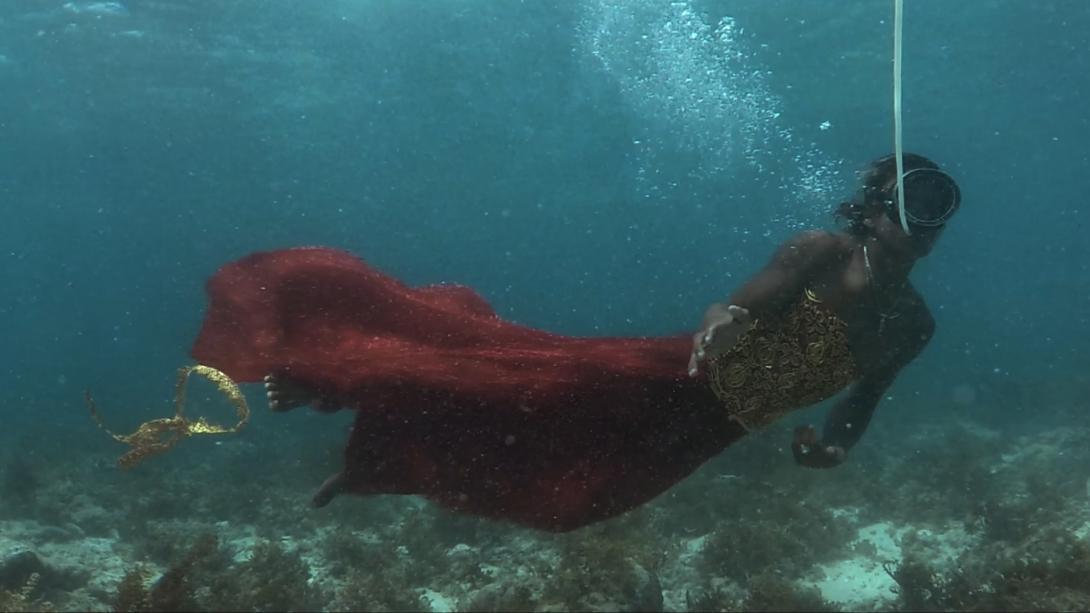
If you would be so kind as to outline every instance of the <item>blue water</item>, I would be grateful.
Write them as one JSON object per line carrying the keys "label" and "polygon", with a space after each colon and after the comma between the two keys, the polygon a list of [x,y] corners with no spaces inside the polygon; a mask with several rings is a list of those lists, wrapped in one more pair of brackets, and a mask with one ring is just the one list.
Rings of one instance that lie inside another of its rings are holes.
{"label": "blue water", "polygon": [[[256,250],[319,244],[347,249],[411,284],[448,281],[473,285],[505,318],[567,334],[651,335],[692,329],[708,303],[721,299],[764,262],[777,242],[804,227],[832,226],[831,209],[854,190],[855,171],[892,149],[891,89],[892,9],[890,2],[572,0],[555,2],[462,0],[285,2],[246,0],[87,2],[4,0],[0,13],[0,404],[5,440],[49,446],[49,431],[114,451],[86,416],[82,390],[92,388],[119,429],[168,412],[174,370],[185,363],[205,309],[204,281],[222,264]],[[1090,3],[1064,0],[905,0],[905,148],[935,158],[959,180],[965,203],[934,252],[912,274],[939,321],[936,338],[890,392],[935,401],[888,417],[908,429],[944,418],[954,389],[973,388],[982,402],[1018,385],[1086,382],[1090,336],[1086,184],[1090,171]],[[997,408],[987,413],[997,422],[1017,418]]]}

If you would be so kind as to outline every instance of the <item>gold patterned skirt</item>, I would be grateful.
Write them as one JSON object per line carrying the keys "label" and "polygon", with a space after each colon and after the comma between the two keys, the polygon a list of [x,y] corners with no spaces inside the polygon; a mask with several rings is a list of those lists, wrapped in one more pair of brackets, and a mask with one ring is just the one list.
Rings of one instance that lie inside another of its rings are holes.
{"label": "gold patterned skirt", "polygon": [[781,317],[774,320],[757,321],[728,352],[712,360],[709,370],[710,385],[733,419],[748,429],[763,428],[791,410],[816,403],[833,395],[857,378],[858,372],[848,341],[846,323],[819,302],[811,291],[807,290],[805,295]]}

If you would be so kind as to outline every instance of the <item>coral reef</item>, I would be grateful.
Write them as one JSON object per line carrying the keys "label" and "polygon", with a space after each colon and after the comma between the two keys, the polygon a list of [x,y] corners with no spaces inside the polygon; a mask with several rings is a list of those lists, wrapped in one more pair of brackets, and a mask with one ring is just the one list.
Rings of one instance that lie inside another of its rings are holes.
{"label": "coral reef", "polygon": [[542,603],[556,606],[563,610],[629,610],[650,611],[661,610],[663,606],[662,588],[657,573],[663,561],[663,551],[655,547],[655,542],[640,536],[649,534],[646,515],[637,510],[614,522],[590,527],[557,539],[559,546],[557,563],[547,570]]}
{"label": "coral reef", "polygon": [[799,499],[787,489],[773,486],[765,481],[741,485],[747,495],[747,501],[723,510],[725,516],[705,541],[700,563],[706,573],[738,579],[774,571],[798,575],[815,564],[829,559],[852,539],[855,531],[850,519],[835,516],[831,510]]}
{"label": "coral reef", "polygon": [[749,582],[749,593],[742,605],[742,611],[786,611],[819,612],[836,610],[831,603],[827,602],[816,588],[804,588],[778,574],[766,572],[752,578]]}
{"label": "coral reef", "polygon": [[114,611],[244,610],[313,610],[321,608],[328,600],[322,592],[310,582],[310,568],[297,553],[289,552],[277,543],[258,542],[245,561],[234,563],[219,546],[217,537],[209,532],[199,536],[188,552],[168,568],[147,588],[146,583],[149,573],[145,567],[139,566],[128,571],[118,585],[113,606]]}
{"label": "coral reef", "polygon": [[1077,538],[1069,532],[1055,528],[1030,536],[1027,540],[1014,544],[1004,541],[994,541],[961,557],[955,570],[945,572],[935,569],[919,556],[910,555],[899,563],[889,565],[888,570],[898,585],[898,603],[903,610],[916,611],[960,610],[967,611],[1036,611],[1081,610],[1090,606],[1090,542]]}
{"label": "coral reef", "polygon": [[15,590],[0,589],[0,611],[15,613],[38,611],[52,611],[53,607],[51,603],[41,600],[35,596],[38,588],[39,575],[35,573],[30,575],[23,586]]}
{"label": "coral reef", "polygon": [[[257,422],[236,440],[201,441],[123,473],[116,469],[109,445],[40,450],[35,462],[7,466],[1,487],[30,494],[0,499],[0,610],[303,610],[476,611],[659,610],[1070,610],[1090,607],[1090,501],[1085,466],[1090,465],[1090,428],[1061,420],[985,424],[963,416],[906,431],[879,421],[844,466],[831,471],[800,470],[783,447],[794,424],[786,422],[750,436],[658,499],[619,518],[566,534],[547,534],[451,513],[414,497],[345,498],[317,512],[305,506],[309,493],[338,462],[343,436],[322,422],[294,429]],[[82,449],[80,462],[71,462],[72,449]]]}

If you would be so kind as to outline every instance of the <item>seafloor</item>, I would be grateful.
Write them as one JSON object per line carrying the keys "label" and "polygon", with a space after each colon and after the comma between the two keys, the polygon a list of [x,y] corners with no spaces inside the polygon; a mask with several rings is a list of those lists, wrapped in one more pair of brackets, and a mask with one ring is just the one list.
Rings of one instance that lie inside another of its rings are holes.
{"label": "seafloor", "polygon": [[415,497],[340,498],[321,511],[306,507],[315,485],[337,465],[345,419],[310,414],[272,415],[258,408],[249,432],[212,441],[186,441],[171,453],[124,472],[113,464],[122,449],[95,429],[42,426],[7,440],[0,475],[0,610],[638,610],[1090,610],[1090,381],[1084,377],[1028,383],[1002,390],[959,389],[948,399],[889,401],[846,465],[824,472],[795,467],[785,446],[793,423],[821,420],[819,412],[800,414],[735,446],[658,500],[622,518],[560,536],[448,513]]}

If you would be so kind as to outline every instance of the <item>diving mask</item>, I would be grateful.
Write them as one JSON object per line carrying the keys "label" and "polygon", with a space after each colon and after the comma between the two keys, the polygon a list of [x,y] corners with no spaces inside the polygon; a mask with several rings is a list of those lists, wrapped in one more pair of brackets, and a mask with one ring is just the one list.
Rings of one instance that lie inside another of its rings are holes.
{"label": "diving mask", "polygon": [[[937,228],[942,226],[950,219],[960,206],[960,190],[953,178],[941,170],[930,168],[918,168],[906,172],[902,178],[904,194],[904,207],[905,217],[910,226],[921,228]],[[900,204],[898,200],[896,186],[888,190],[885,202],[889,216],[899,222]]]}

